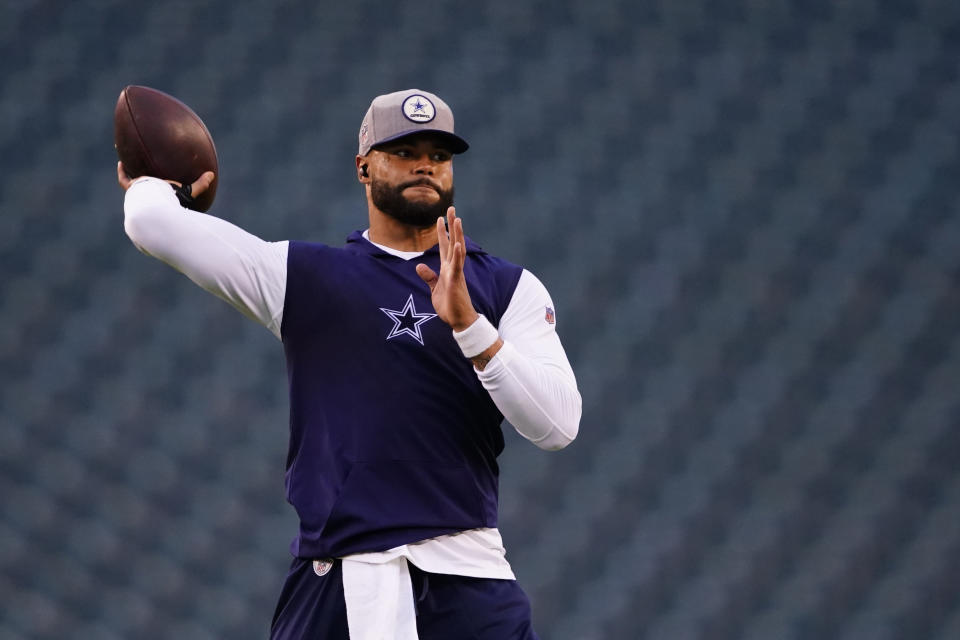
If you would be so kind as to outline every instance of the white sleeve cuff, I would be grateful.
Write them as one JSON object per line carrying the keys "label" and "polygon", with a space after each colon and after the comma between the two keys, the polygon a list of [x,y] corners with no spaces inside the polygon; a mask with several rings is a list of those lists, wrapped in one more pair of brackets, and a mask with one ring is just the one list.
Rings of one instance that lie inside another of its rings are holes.
{"label": "white sleeve cuff", "polygon": [[465,357],[472,358],[482,353],[496,342],[499,338],[499,334],[497,330],[484,315],[480,314],[477,320],[466,329],[460,332],[453,331],[453,336],[460,347]]}

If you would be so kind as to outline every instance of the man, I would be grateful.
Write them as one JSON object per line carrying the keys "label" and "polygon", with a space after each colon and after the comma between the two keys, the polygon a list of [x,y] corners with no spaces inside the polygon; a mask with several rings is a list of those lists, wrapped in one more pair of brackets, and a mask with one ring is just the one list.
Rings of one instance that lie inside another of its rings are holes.
{"label": "man", "polygon": [[[500,424],[505,415],[522,435],[547,451],[564,447],[577,436],[582,405],[575,378],[556,333],[554,306],[544,286],[527,270],[490,255],[466,237],[453,206],[453,157],[469,147],[454,131],[452,111],[438,96],[413,88],[374,98],[362,122],[355,169],[365,189],[370,227],[351,235],[342,249],[308,242],[266,242],[220,219],[183,208],[170,184],[152,177],[130,180],[118,164],[118,179],[125,192],[125,229],[137,248],[169,264],[269,329],[284,342],[290,387],[290,442],[286,476],[287,497],[299,515],[300,531],[290,547],[295,557],[274,614],[272,638],[534,639],[529,603],[508,565],[497,526],[497,458],[504,445]],[[189,187],[196,196],[212,183],[213,173],[207,173]]]}

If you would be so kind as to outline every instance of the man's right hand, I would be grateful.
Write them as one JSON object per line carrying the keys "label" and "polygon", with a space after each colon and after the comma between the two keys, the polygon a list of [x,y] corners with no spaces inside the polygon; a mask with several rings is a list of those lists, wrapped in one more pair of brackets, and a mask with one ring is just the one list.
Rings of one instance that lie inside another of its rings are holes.
{"label": "man's right hand", "polygon": [[[191,186],[191,195],[195,197],[206,191],[213,182],[215,177],[213,172],[207,171],[200,176]],[[118,162],[117,167],[118,183],[125,192],[128,189],[134,180],[127,175],[123,168],[122,162]],[[182,186],[180,182],[169,180],[166,181],[177,187]]]}

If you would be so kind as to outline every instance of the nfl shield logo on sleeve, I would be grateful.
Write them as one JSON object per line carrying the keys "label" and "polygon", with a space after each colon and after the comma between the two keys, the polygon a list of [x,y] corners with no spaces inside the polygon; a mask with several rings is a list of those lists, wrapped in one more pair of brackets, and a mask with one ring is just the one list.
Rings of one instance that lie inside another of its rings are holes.
{"label": "nfl shield logo on sleeve", "polygon": [[556,320],[555,313],[551,307],[547,306],[545,308],[545,321],[549,324],[555,324]]}

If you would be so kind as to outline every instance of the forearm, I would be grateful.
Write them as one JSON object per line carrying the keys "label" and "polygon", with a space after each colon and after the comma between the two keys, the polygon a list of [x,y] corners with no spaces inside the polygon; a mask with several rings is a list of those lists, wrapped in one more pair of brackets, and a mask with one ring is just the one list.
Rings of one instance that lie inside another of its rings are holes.
{"label": "forearm", "polygon": [[212,216],[183,209],[167,183],[154,179],[137,180],[127,191],[124,206],[126,231],[131,240],[141,251],[166,263],[184,274],[201,287],[225,300],[246,315],[265,326],[278,336],[285,284],[286,243],[267,243],[228,222]]}
{"label": "forearm", "polygon": [[503,346],[482,371],[478,372],[479,379],[499,409],[521,435],[542,449],[549,450],[562,449],[572,442],[578,435],[582,401],[575,384],[571,383],[562,372],[550,366],[536,362],[521,353],[510,343],[504,342]]}
{"label": "forearm", "polygon": [[[523,353],[512,343],[504,340],[486,318],[482,317],[465,331],[454,334],[464,353],[473,363],[479,379],[499,409],[521,435],[543,449],[554,450],[563,448],[575,439],[578,433],[582,402],[571,370],[556,334],[541,336],[534,344],[537,357]],[[520,341],[523,346],[530,348],[531,341]]]}

